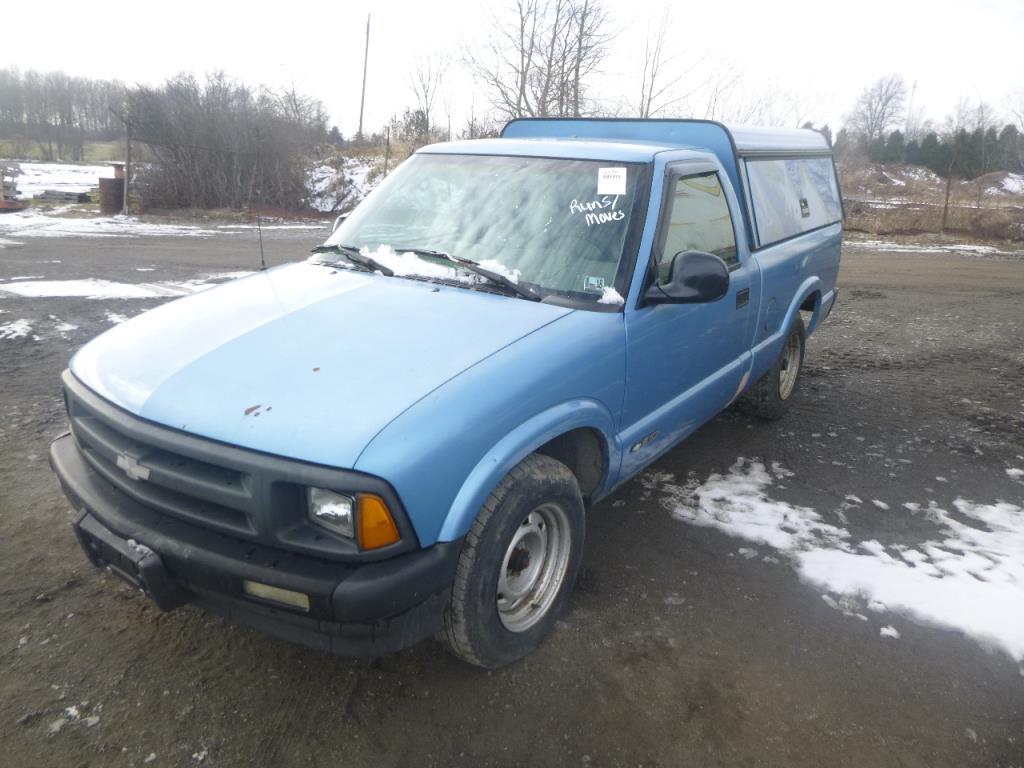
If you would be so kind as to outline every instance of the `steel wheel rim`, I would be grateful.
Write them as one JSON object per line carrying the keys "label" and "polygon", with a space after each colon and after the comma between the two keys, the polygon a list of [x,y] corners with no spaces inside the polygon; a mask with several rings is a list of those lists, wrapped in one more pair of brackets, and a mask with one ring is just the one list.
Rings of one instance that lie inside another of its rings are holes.
{"label": "steel wheel rim", "polygon": [[525,516],[513,535],[502,561],[496,593],[496,604],[499,618],[507,630],[521,633],[531,628],[547,614],[559,592],[567,569],[571,547],[569,519],[564,510],[555,504],[546,504],[538,507]]}
{"label": "steel wheel rim", "polygon": [[788,399],[792,394],[796,384],[800,366],[800,344],[798,335],[794,333],[788,336],[783,351],[779,385],[779,395],[782,400]]}

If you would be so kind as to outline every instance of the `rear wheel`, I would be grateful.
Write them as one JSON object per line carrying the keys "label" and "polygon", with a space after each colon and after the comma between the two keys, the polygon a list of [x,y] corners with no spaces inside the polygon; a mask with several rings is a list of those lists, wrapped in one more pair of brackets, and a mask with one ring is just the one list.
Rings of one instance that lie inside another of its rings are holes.
{"label": "rear wheel", "polygon": [[567,600],[578,570],[584,541],[584,506],[574,475],[564,464],[544,455],[529,455],[502,480],[486,501],[465,540],[445,618],[444,638],[454,655],[481,667],[496,668],[515,661],[533,651],[550,631]]}
{"label": "rear wheel", "polygon": [[778,419],[788,410],[790,401],[797,390],[805,351],[806,333],[802,318],[798,314],[789,330],[779,356],[771,368],[754,384],[748,390],[739,401],[742,408],[751,414],[770,420]]}

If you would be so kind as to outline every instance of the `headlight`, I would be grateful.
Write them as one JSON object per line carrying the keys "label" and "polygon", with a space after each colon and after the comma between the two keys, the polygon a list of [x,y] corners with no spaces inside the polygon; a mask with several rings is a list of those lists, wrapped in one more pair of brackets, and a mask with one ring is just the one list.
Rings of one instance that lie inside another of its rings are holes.
{"label": "headlight", "polygon": [[354,499],[349,496],[324,489],[312,487],[308,489],[308,516],[314,523],[334,532],[353,539],[355,535],[354,522]]}

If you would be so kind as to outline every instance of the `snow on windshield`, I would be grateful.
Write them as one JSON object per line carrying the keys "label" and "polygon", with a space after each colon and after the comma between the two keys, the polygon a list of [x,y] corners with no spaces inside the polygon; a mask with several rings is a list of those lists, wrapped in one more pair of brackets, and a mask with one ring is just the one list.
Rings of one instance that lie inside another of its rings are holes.
{"label": "snow on windshield", "polygon": [[[398,253],[389,245],[381,245],[374,250],[364,246],[359,252],[393,271],[396,276],[414,276],[453,281],[469,284],[476,284],[487,280],[455,265],[448,266],[433,259],[426,259],[410,251]],[[521,275],[520,270],[510,269],[497,260],[484,260],[479,266],[504,277],[517,285]],[[320,254],[313,259],[323,258]]]}
{"label": "snow on windshield", "polygon": [[602,290],[615,287],[637,204],[642,168],[635,164],[585,160],[530,157],[422,154],[412,157],[393,173],[340,225],[325,244],[369,248],[369,253],[397,273],[444,277],[401,252],[402,263],[392,264],[393,255],[382,246],[432,249],[477,262],[481,266],[512,281],[563,293],[587,294],[614,303]]}

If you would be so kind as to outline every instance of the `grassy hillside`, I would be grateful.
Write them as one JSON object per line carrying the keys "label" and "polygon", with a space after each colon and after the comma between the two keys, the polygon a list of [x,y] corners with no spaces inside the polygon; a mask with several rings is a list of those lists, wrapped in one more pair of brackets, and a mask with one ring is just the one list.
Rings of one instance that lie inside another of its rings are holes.
{"label": "grassy hillside", "polygon": [[[6,138],[0,137],[0,158],[33,161],[43,161],[44,157],[42,150],[36,142]],[[82,162],[103,162],[124,160],[125,147],[123,141],[110,141],[108,142],[86,142],[84,148],[84,157]],[[133,153],[137,151],[133,145]]]}

